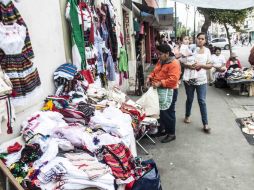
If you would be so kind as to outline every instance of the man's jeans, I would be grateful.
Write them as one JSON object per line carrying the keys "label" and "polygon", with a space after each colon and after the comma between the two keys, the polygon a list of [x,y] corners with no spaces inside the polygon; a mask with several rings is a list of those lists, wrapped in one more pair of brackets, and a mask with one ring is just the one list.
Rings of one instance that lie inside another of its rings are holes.
{"label": "man's jeans", "polygon": [[175,111],[175,106],[177,99],[178,93],[178,89],[174,89],[172,102],[169,108],[170,109],[164,110],[160,110],[160,129],[158,130],[163,131],[165,128],[165,132],[170,135],[175,135],[176,118]]}
{"label": "man's jeans", "polygon": [[186,110],[185,117],[189,117],[191,114],[191,110],[194,97],[194,93],[196,89],[197,93],[198,101],[202,118],[202,121],[203,125],[207,125],[208,123],[207,109],[206,104],[206,100],[207,84],[199,85],[192,85],[185,82],[184,83],[187,97],[186,104]]}

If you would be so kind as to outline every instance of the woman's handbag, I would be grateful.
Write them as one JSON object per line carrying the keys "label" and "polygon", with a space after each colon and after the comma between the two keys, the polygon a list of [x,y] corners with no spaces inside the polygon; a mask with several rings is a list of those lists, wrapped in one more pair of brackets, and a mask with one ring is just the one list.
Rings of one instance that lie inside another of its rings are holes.
{"label": "woman's handbag", "polygon": [[134,184],[132,188],[132,190],[162,190],[161,182],[160,179],[160,175],[157,168],[156,163],[154,162],[155,161],[151,159],[142,162],[142,166],[146,167],[148,166],[152,168],[149,170],[138,179]]}

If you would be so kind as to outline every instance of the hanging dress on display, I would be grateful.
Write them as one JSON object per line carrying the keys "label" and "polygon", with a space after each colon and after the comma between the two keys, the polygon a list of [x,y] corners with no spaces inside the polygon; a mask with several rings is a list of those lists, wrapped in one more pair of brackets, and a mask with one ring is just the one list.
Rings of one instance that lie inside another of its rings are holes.
{"label": "hanging dress on display", "polygon": [[38,72],[34,66],[30,59],[34,58],[34,53],[32,49],[31,43],[27,27],[19,12],[12,2],[7,0],[0,0],[0,66],[10,79],[13,86],[12,101],[15,106],[22,105],[26,104],[31,102],[31,97],[35,98],[39,93],[35,90],[41,84]]}
{"label": "hanging dress on display", "polygon": [[31,61],[27,58],[25,54],[22,53],[22,50],[25,44],[26,32],[26,28],[22,25],[15,24],[11,25],[5,25],[2,23],[0,23],[0,49],[2,49],[4,53],[1,57],[0,61],[1,67],[5,72],[10,79],[12,83],[13,87],[13,97],[19,99],[19,97],[25,96],[29,94],[37,87],[41,84],[38,72]]}
{"label": "hanging dress on display", "polygon": [[66,17],[70,22],[71,26],[71,30],[72,34],[71,33],[72,39],[72,54],[73,64],[79,69],[77,70],[85,69],[86,67],[85,49],[85,45],[84,34],[82,27],[82,22],[79,15],[80,13],[80,11],[78,7],[78,0],[68,0],[67,6],[66,9]]}
{"label": "hanging dress on display", "polygon": [[[26,31],[25,44],[22,50],[22,52],[26,57],[30,59],[34,58],[34,53],[32,47],[30,38],[28,30],[26,25],[24,21],[19,12],[12,2],[11,0],[0,0],[0,22],[1,22],[5,25],[11,25],[15,23],[22,25],[26,27]],[[0,51],[0,58],[3,54],[4,56],[4,52],[1,49]]]}
{"label": "hanging dress on display", "polygon": [[116,32],[116,24],[114,18],[115,17],[114,15],[115,13],[113,11],[114,9],[111,3],[107,3],[109,4],[102,4],[102,8],[105,13],[106,13],[106,25],[108,30],[109,36],[109,48],[112,54],[113,60],[115,62],[117,62],[118,46],[118,44]]}

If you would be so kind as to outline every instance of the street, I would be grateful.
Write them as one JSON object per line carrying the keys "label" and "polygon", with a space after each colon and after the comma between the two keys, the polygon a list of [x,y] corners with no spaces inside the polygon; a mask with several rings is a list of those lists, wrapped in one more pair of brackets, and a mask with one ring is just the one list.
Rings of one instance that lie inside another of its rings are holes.
{"label": "street", "polygon": [[[209,123],[212,130],[210,135],[204,134],[201,129],[202,125],[198,102],[194,99],[191,120],[191,124],[186,125],[183,121],[185,112],[185,103],[186,97],[183,85],[180,86],[176,110],[177,121],[176,130],[176,140],[167,144],[161,144],[158,137],[155,139],[156,145],[151,144],[151,142],[146,139],[143,140],[144,147],[148,149],[150,155],[146,156],[140,148],[138,153],[147,158],[151,158],[155,159],[159,169],[164,190],[252,190],[254,185],[254,151],[253,146],[249,145],[235,121],[236,118],[249,116],[254,110],[247,109],[243,106],[249,106],[254,108],[254,97],[239,96],[237,92],[228,89],[226,90],[208,86],[207,102]],[[238,54],[241,61],[244,66],[249,66],[247,61],[249,55],[250,47],[235,47],[234,51]],[[227,54],[229,51],[223,51],[223,54]]]}

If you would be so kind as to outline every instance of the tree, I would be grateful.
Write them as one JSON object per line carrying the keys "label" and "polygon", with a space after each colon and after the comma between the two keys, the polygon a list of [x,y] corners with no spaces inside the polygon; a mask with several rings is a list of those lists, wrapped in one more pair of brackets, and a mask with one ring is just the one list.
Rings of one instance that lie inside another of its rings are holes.
{"label": "tree", "polygon": [[230,10],[216,9],[198,8],[198,11],[202,14],[203,14],[205,18],[205,22],[201,29],[203,33],[204,32],[207,33],[208,29],[211,24],[211,22],[213,22],[221,24],[224,26],[227,34],[227,37],[229,42],[230,56],[232,53],[232,47],[229,32],[229,26],[231,26],[238,31],[240,30],[241,26],[245,19],[248,15],[253,9],[252,8],[240,10]]}

